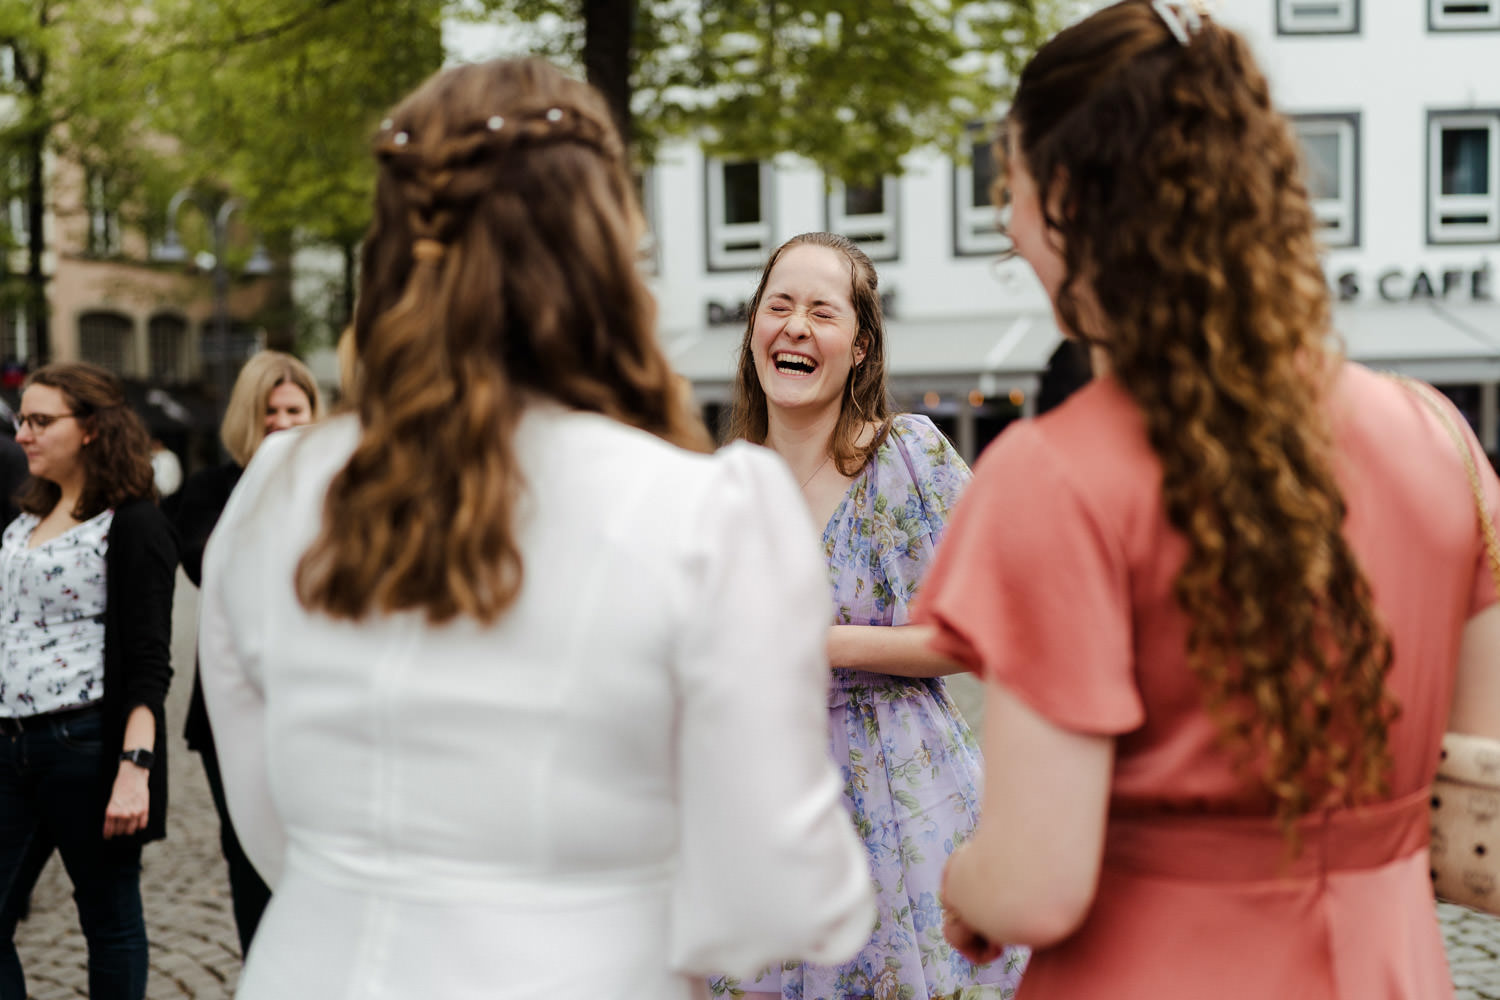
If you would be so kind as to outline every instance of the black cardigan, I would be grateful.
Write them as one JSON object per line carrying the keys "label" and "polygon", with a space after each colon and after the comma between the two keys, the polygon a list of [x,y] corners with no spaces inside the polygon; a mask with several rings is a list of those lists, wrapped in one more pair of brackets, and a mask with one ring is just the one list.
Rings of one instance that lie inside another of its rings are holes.
{"label": "black cardigan", "polygon": [[103,706],[103,750],[98,803],[100,828],[119,768],[126,720],[134,706],[146,705],[156,718],[154,760],[149,779],[150,815],[145,829],[129,837],[116,838],[118,842],[142,843],[166,836],[167,772],[164,702],[172,674],[170,659],[171,619],[177,560],[176,543],[165,517],[150,499],[140,499],[117,506],[109,531],[105,558],[106,590]]}
{"label": "black cardigan", "polygon": [[[201,587],[202,562],[207,542],[243,470],[232,461],[194,473],[183,485],[175,512],[175,524],[183,569],[193,585]],[[212,748],[212,735],[198,675],[196,669],[183,733],[190,749],[204,751]]]}

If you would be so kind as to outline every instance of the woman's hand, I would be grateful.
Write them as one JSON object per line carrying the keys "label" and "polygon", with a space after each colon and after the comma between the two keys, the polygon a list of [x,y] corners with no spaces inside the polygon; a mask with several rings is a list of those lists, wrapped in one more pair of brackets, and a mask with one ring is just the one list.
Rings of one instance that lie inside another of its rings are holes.
{"label": "woman's hand", "polygon": [[991,943],[986,937],[969,926],[958,913],[950,908],[945,908],[943,922],[943,933],[945,938],[958,952],[975,965],[985,965],[998,959],[1003,952],[1003,946]]}
{"label": "woman's hand", "polygon": [[971,848],[967,845],[960,845],[950,856],[944,868],[940,889],[940,896],[944,910],[943,927],[944,938],[961,954],[975,965],[983,965],[998,959],[1003,951],[1003,946],[989,941],[987,937],[968,924],[955,907],[951,882],[956,864],[961,865]]}
{"label": "woman's hand", "polygon": [[128,761],[121,761],[105,813],[103,835],[105,839],[133,834],[146,827],[149,814],[149,771]]}

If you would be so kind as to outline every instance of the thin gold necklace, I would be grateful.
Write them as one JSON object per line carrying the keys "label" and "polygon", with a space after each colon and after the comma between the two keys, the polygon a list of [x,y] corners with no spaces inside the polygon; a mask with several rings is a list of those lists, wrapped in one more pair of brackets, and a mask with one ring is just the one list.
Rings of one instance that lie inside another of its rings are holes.
{"label": "thin gold necklace", "polygon": [[831,451],[807,479],[803,481],[799,489],[804,490],[811,481],[828,463],[831,457]]}

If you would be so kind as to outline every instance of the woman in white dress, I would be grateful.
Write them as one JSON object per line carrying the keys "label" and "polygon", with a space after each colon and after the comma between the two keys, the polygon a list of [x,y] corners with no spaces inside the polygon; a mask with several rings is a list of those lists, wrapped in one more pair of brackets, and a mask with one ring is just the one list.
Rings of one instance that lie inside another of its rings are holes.
{"label": "woman in white dress", "polygon": [[247,854],[275,890],[241,978],[241,998],[689,998],[708,971],[752,971],[774,959],[842,960],[868,939],[874,917],[868,871],[824,743],[826,585],[796,484],[773,454],[741,444],[708,458],[705,437],[653,338],[654,304],[633,263],[641,228],[623,148],[600,95],[538,60],[459,66],[428,81],[381,123],[375,217],[364,247],[356,333],[359,368],[353,413],[269,439],[256,454],[210,540],[203,573],[201,668],[231,813]]}

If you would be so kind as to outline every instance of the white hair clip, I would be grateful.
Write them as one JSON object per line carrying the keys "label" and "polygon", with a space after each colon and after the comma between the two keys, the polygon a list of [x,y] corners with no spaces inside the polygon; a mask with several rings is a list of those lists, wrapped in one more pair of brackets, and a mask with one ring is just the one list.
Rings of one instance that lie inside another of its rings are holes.
{"label": "white hair clip", "polygon": [[546,112],[546,117],[549,122],[556,123],[562,120],[563,112],[558,108],[555,107],[550,109]]}
{"label": "white hair clip", "polygon": [[392,119],[388,117],[382,120],[379,127],[383,131],[388,131],[395,125]]}
{"label": "white hair clip", "polygon": [[1202,15],[1197,3],[1187,2],[1177,6],[1167,0],[1152,0],[1152,7],[1178,42],[1185,47],[1190,44],[1192,36],[1202,28]]}
{"label": "white hair clip", "polygon": [[408,144],[410,137],[406,131],[400,131],[394,135],[392,140],[395,145],[400,146],[404,146]]}
{"label": "white hair clip", "polygon": [[499,115],[493,115],[487,121],[487,128],[491,131],[499,131],[503,126],[505,121],[503,117]]}

